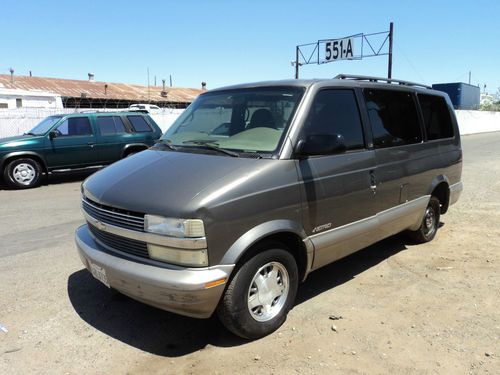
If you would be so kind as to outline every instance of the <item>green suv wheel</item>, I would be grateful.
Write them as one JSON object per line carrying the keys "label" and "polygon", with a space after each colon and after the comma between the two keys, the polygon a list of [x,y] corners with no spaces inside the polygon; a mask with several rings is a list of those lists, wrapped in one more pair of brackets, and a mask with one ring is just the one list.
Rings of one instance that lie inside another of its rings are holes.
{"label": "green suv wheel", "polygon": [[42,170],[40,163],[33,159],[29,158],[23,158],[14,160],[8,163],[4,170],[4,179],[6,183],[15,188],[31,188],[37,186],[40,181]]}
{"label": "green suv wheel", "polygon": [[217,310],[220,320],[230,331],[239,336],[248,339],[256,339],[272,333],[284,323],[288,312],[293,306],[298,286],[298,269],[294,256],[289,252],[277,246],[273,246],[256,255],[241,266],[229,284]]}

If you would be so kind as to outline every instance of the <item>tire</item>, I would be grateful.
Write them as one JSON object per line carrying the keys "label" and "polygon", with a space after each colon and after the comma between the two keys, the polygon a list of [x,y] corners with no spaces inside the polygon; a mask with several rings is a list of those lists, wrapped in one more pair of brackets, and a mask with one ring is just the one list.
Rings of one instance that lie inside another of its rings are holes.
{"label": "tire", "polygon": [[265,336],[275,331],[285,322],[287,314],[294,304],[298,286],[298,271],[297,264],[293,255],[278,244],[273,244],[247,261],[239,268],[229,284],[216,310],[220,320],[228,330],[241,337],[248,339],[257,339]]}
{"label": "tire", "polygon": [[22,158],[20,159],[16,159],[8,163],[4,170],[4,181],[12,187],[22,189],[35,187],[39,184],[42,174],[42,168],[39,162],[30,158]]}
{"label": "tire", "polygon": [[409,231],[408,234],[409,238],[416,243],[423,243],[430,242],[435,236],[439,227],[440,217],[440,201],[436,197],[432,196],[426,208],[424,216],[421,225],[419,229],[415,231]]}

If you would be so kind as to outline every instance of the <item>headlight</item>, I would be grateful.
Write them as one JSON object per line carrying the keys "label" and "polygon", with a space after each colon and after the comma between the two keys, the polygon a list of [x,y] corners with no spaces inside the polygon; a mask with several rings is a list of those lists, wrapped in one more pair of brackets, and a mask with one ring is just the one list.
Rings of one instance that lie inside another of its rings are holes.
{"label": "headlight", "polygon": [[199,267],[204,267],[208,266],[208,255],[206,249],[196,250],[189,250],[173,248],[151,244],[148,244],[148,251],[151,258],[168,263],[186,266]]}
{"label": "headlight", "polygon": [[189,238],[200,237],[205,237],[204,225],[202,220],[196,219],[185,219],[167,218],[159,216],[145,214],[144,231],[164,235],[178,237],[185,237]]}

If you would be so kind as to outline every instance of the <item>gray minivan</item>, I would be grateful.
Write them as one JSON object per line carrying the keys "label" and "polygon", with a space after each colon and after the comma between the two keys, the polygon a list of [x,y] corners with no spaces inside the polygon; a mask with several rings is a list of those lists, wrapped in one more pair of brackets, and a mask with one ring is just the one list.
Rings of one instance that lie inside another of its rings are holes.
{"label": "gray minivan", "polygon": [[440,218],[461,194],[462,152],[457,122],[448,96],[423,85],[379,78],[341,75],[337,79],[317,80],[292,80],[240,85],[209,91],[199,96],[182,114],[154,147],[107,167],[89,178],[82,184],[82,206],[87,224],[76,230],[76,242],[81,259],[93,276],[109,287],[144,303],[187,316],[205,318],[216,312],[225,326],[239,336],[254,339],[270,334],[282,324],[293,305],[299,282],[304,281],[310,272],[389,236],[406,231],[413,240],[420,243],[432,240],[438,231]]}

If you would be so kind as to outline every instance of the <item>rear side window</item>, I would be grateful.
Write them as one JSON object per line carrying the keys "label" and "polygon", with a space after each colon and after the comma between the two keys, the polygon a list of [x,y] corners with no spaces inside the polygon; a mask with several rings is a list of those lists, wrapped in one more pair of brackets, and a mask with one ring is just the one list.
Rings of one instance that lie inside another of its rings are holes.
{"label": "rear side window", "polygon": [[58,136],[79,136],[92,135],[92,129],[88,117],[72,117],[65,120],[62,124],[57,127]]}
{"label": "rear side window", "polygon": [[439,96],[425,95],[418,94],[418,98],[423,116],[426,133],[428,140],[433,140],[453,137],[454,133],[449,111],[445,99]]}
{"label": "rear side window", "polygon": [[334,135],[338,134],[343,136],[347,150],[354,150],[364,148],[364,142],[363,131],[358,107],[354,91],[341,89],[332,89],[330,90],[323,90],[318,93],[315,98],[306,124],[304,130],[305,136],[314,135]]}
{"label": "rear side window", "polygon": [[422,142],[422,135],[417,112],[414,101],[410,93],[400,91],[382,90],[364,90],[364,95],[372,129],[374,148],[383,148],[418,143]]}
{"label": "rear side window", "polygon": [[100,131],[102,135],[108,135],[112,134],[125,133],[125,128],[123,122],[119,116],[98,116],[97,119],[97,124]]}
{"label": "rear side window", "polygon": [[136,115],[130,115],[132,116],[127,116],[127,117],[131,124],[133,128],[136,132],[149,132],[153,131],[151,129],[144,118],[144,117]]}

